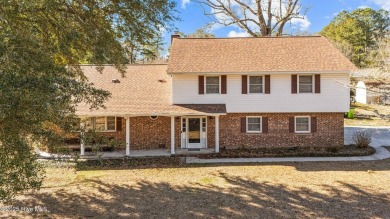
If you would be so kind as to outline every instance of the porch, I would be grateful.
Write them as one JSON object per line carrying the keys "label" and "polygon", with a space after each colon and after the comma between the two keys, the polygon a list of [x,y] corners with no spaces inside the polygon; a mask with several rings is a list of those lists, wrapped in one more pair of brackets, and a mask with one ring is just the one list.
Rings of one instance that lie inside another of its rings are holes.
{"label": "porch", "polygon": [[[97,115],[81,117],[82,121],[80,125],[81,129],[80,136],[79,148],[81,156],[89,156],[94,154],[87,151],[88,147],[83,141],[89,126],[94,128],[98,126],[107,128],[102,133],[115,138],[121,138],[125,144],[125,149],[109,152],[100,152],[102,157],[121,157],[125,156],[132,157],[157,156],[168,156],[185,154],[214,153],[219,153],[219,115],[226,115],[226,108],[224,104],[211,104],[205,105],[191,104],[189,105],[174,105],[176,108],[176,113],[172,115],[153,113],[141,115]],[[180,108],[184,113],[177,112]]]}

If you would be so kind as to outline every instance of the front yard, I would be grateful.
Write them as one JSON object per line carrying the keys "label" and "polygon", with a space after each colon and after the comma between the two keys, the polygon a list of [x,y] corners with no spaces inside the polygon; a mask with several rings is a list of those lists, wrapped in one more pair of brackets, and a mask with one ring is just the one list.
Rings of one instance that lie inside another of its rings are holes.
{"label": "front yard", "polygon": [[47,208],[48,212],[29,213],[25,212],[0,212],[0,217],[8,218],[12,216],[18,218],[22,216],[28,218],[42,217],[57,218],[127,218],[191,218],[195,217],[216,218],[334,218],[390,218],[390,160],[368,162],[347,162],[289,163],[254,165],[238,165],[188,166],[179,162],[166,162],[165,168],[157,167],[153,164],[141,163],[136,169],[116,169],[112,166],[102,169],[76,171],[72,168],[47,167],[47,176],[42,189],[36,193],[18,197],[11,206]]}

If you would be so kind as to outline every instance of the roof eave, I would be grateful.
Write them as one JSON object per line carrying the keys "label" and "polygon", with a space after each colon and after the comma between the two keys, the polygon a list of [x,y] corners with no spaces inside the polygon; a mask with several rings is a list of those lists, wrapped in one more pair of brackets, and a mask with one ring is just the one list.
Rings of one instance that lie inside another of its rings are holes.
{"label": "roof eave", "polygon": [[180,74],[293,74],[300,74],[298,73],[305,74],[319,74],[323,73],[334,74],[351,73],[356,71],[359,69],[354,69],[356,70],[337,70],[339,71],[332,70],[312,71],[258,71],[240,72],[236,71],[228,72],[179,72],[181,71],[173,72],[171,71],[170,73],[168,70],[167,74],[171,75]]}

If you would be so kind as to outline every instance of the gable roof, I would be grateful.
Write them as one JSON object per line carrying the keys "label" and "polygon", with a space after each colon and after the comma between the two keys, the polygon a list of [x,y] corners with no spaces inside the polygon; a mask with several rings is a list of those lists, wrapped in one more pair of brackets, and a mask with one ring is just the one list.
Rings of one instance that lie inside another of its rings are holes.
{"label": "gable roof", "polygon": [[331,42],[324,37],[318,36],[311,36],[309,37],[262,37],[256,38],[252,37],[248,38],[173,38],[172,45],[167,72],[170,74],[179,73],[226,73],[275,72],[349,72],[358,70]]}
{"label": "gable roof", "polygon": [[[214,104],[202,105],[198,104],[176,105],[172,105],[172,79],[166,72],[167,68],[167,64],[157,64],[147,65],[127,65],[124,78],[114,66],[108,65],[104,66],[104,69],[101,74],[97,71],[96,66],[91,66],[87,65],[81,66],[82,70],[90,83],[93,83],[93,86],[110,92],[111,96],[104,104],[105,108],[90,110],[89,105],[82,103],[77,106],[76,111],[76,115],[81,116],[137,116],[160,115],[179,115],[184,114],[188,115],[207,114],[226,114],[226,108],[224,104]],[[119,79],[119,83],[112,83],[114,79]]]}

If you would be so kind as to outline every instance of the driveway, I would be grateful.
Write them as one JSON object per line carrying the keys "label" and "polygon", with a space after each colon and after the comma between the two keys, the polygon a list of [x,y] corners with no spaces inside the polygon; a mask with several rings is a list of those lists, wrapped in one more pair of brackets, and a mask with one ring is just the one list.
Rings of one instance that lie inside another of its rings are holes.
{"label": "driveway", "polygon": [[371,146],[377,148],[383,146],[390,146],[390,127],[345,127],[344,129],[345,143],[346,145],[354,143],[352,139],[353,133],[357,131],[366,130],[372,131],[372,141]]}

